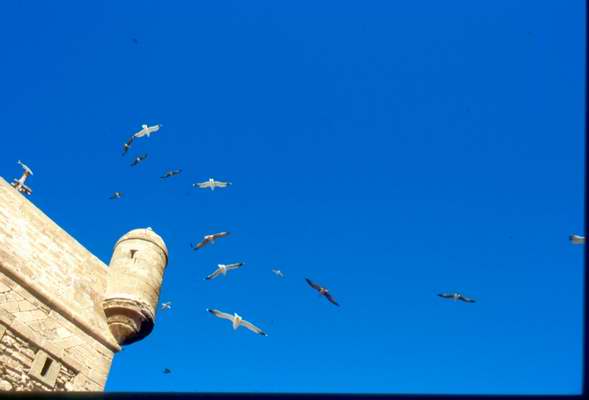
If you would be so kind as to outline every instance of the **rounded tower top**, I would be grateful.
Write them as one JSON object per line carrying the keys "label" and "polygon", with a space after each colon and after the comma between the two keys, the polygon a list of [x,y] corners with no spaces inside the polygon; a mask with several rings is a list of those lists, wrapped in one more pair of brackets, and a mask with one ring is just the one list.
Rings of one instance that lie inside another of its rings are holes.
{"label": "rounded tower top", "polygon": [[168,250],[166,245],[162,238],[157,234],[153,231],[151,227],[141,228],[134,229],[130,231],[121,237],[116,243],[114,247],[116,248],[120,243],[124,241],[133,239],[144,240],[151,242],[158,246],[163,252],[165,256],[167,265],[168,259]]}

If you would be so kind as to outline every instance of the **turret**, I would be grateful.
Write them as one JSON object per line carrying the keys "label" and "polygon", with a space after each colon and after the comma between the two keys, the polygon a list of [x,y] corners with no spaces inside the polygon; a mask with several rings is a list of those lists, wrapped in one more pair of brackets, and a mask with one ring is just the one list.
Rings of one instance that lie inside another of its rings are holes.
{"label": "turret", "polygon": [[113,335],[120,345],[126,345],[140,340],[147,336],[153,329],[164,271],[168,261],[168,252],[163,239],[149,228],[132,230],[119,239],[115,246],[108,270],[108,280],[103,305],[109,327]]}

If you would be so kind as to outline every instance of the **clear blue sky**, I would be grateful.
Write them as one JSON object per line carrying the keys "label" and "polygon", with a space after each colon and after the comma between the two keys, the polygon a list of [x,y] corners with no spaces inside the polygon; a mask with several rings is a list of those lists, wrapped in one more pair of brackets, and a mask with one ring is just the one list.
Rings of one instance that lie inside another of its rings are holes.
{"label": "clear blue sky", "polygon": [[[381,1],[267,1],[1,2],[0,174],[8,180],[21,174],[17,158],[32,167],[33,202],[107,264],[115,241],[130,229],[150,226],[165,239],[171,254],[159,300],[174,302],[171,312],[159,313],[152,335],[115,356],[106,391],[198,391],[579,394],[581,385],[583,247],[569,244],[568,234],[583,232],[585,14],[584,1]],[[269,332],[265,338],[207,314],[207,306],[240,314]],[[144,123],[165,125],[157,135],[137,141],[128,155],[121,157],[121,144]],[[188,243],[218,230],[229,230],[234,235],[195,254]],[[219,263],[245,261],[245,268],[210,282],[202,280]],[[330,288],[342,307],[336,308],[306,286],[305,275]],[[228,190],[197,191],[190,184],[213,177],[235,183]],[[478,300],[476,304],[454,303],[435,296],[441,291],[459,291]],[[146,151],[150,156],[141,166],[129,168],[133,156]],[[177,167],[185,172],[164,182],[158,176]],[[113,191],[125,192],[121,201],[107,200]],[[270,272],[276,266],[287,276],[281,281]]]}

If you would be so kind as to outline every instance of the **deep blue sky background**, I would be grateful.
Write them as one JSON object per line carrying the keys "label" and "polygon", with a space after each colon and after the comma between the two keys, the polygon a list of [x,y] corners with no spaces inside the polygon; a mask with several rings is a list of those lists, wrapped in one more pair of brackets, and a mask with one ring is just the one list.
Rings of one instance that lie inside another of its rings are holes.
{"label": "deep blue sky background", "polygon": [[[375,1],[267,1],[1,2],[0,175],[9,180],[20,175],[19,158],[33,169],[31,200],[107,264],[115,241],[130,229],[150,226],[165,239],[171,254],[159,300],[174,302],[171,312],[159,313],[153,334],[115,357],[106,389],[110,391],[217,391],[579,394],[581,385],[583,248],[567,242],[569,233],[583,233],[585,13],[583,1]],[[268,331],[269,337],[261,337],[207,314],[206,306],[238,313]],[[137,141],[128,155],[121,157],[121,144],[144,123],[165,125],[157,135]],[[188,243],[218,230],[230,230],[233,236],[195,254]],[[210,283],[202,280],[219,263],[246,261],[246,267]],[[330,288],[342,307],[337,309],[305,285],[305,275]],[[190,184],[213,177],[235,183],[228,190],[197,191]],[[435,294],[455,290],[478,299],[476,305],[444,301]],[[128,166],[133,156],[146,151],[150,157],[135,169]],[[158,176],[176,167],[184,173],[163,183]],[[113,191],[124,191],[124,198],[115,202],[107,200]],[[281,281],[270,272],[276,266],[287,276]]]}

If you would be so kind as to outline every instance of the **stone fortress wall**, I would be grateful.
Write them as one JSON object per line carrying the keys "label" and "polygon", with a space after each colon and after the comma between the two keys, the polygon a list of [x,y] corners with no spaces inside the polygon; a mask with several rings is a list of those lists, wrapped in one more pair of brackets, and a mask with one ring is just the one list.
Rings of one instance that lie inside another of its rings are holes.
{"label": "stone fortress wall", "polygon": [[[114,267],[110,275],[108,267],[56,224],[26,198],[0,177],[0,390],[103,391],[114,355],[122,346],[141,339],[151,332],[154,324],[162,279],[168,256],[164,241],[150,229],[137,229],[128,233],[118,241],[110,264]],[[132,258],[125,249],[131,245],[135,251]]]}

